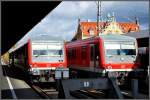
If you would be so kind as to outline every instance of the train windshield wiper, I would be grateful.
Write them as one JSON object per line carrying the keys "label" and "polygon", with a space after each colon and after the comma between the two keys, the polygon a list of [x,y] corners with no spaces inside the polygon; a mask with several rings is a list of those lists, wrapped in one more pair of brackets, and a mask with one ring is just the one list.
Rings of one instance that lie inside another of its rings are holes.
{"label": "train windshield wiper", "polygon": [[109,59],[110,58],[114,57],[114,55],[108,55]]}
{"label": "train windshield wiper", "polygon": [[135,55],[131,55],[132,58],[135,58]]}
{"label": "train windshield wiper", "polygon": [[34,57],[39,57],[41,55],[37,55]]}
{"label": "train windshield wiper", "polygon": [[59,50],[59,54],[61,58],[61,54],[62,56],[63,54],[62,50]]}

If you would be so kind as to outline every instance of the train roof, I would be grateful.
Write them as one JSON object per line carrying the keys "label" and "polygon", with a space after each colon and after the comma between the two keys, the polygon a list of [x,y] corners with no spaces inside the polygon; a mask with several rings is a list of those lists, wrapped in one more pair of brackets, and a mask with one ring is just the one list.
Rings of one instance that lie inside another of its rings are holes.
{"label": "train roof", "polygon": [[133,37],[121,35],[109,34],[106,35],[102,34],[102,35],[95,37],[93,37],[81,40],[72,41],[67,43],[68,46],[79,45],[83,43],[83,44],[86,43],[97,41],[100,39],[104,40],[105,42],[105,40],[114,41],[120,40],[123,41],[135,41],[137,40]]}
{"label": "train roof", "polygon": [[137,39],[145,38],[149,38],[149,30],[148,29],[146,30],[141,30],[137,32],[131,32],[127,34],[125,34],[123,35],[134,37]]}
{"label": "train roof", "polygon": [[57,36],[43,35],[39,35],[41,36],[36,36],[29,39],[32,41],[64,41],[64,40],[61,36]]}
{"label": "train roof", "polygon": [[133,41],[137,40],[133,37],[121,35],[115,34],[108,34],[106,35],[100,35],[99,37],[105,40],[126,40],[124,41],[128,40],[132,40],[130,41],[134,40]]}

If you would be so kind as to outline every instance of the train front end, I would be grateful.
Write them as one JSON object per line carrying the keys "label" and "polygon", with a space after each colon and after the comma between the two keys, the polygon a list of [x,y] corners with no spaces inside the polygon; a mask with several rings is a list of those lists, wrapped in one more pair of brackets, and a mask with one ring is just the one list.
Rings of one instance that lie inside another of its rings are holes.
{"label": "train front end", "polygon": [[32,80],[40,81],[41,82],[46,81],[50,81],[50,79],[54,80],[58,78],[68,78],[69,76],[69,71],[67,67],[66,54],[66,50],[65,43],[62,41],[46,41],[41,40],[35,41],[37,40],[32,40],[30,44],[31,59],[30,68],[30,73],[32,77]]}
{"label": "train front end", "polygon": [[105,72],[108,72],[110,76],[117,76],[115,77],[122,76],[127,76],[129,71],[130,72],[137,68],[135,61],[136,63],[137,55],[137,43],[135,38],[125,36],[117,35],[118,36],[113,35],[110,35],[102,37],[103,43],[103,47],[104,59],[103,59],[104,61],[103,66],[105,70]]}

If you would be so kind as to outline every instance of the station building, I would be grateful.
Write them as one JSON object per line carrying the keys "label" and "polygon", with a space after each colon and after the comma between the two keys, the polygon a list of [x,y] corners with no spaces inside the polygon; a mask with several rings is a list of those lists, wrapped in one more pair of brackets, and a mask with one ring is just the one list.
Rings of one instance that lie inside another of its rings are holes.
{"label": "station building", "polygon": [[110,34],[108,33],[115,34],[125,34],[133,32],[138,32],[140,29],[139,24],[137,19],[136,17],[135,22],[116,22],[116,20],[114,16],[111,17],[106,20],[108,21],[103,22],[99,22],[99,32],[97,29],[97,22],[84,21],[80,21],[80,19],[78,20],[78,24],[77,31],[72,39],[72,41],[80,39],[85,39],[90,37],[97,36],[100,34]]}

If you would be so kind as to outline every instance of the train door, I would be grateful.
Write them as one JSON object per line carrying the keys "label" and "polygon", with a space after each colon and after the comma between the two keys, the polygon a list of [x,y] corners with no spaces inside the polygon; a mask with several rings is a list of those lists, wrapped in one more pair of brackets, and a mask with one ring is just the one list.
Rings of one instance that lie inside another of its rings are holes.
{"label": "train door", "polygon": [[94,68],[94,57],[95,59],[94,55],[95,57],[94,48],[94,44],[90,44],[90,65],[91,69]]}
{"label": "train door", "polygon": [[94,69],[99,66],[99,51],[98,44],[90,44],[90,65],[91,69]]}

